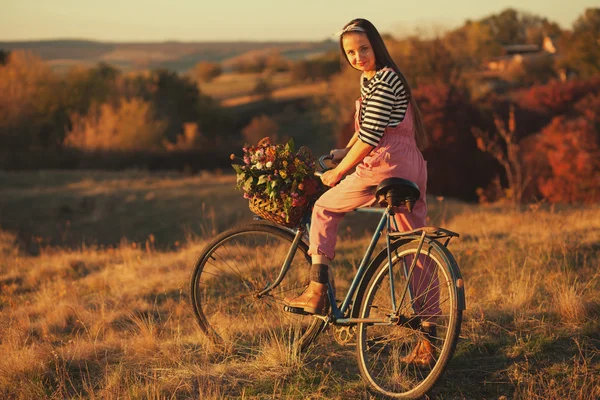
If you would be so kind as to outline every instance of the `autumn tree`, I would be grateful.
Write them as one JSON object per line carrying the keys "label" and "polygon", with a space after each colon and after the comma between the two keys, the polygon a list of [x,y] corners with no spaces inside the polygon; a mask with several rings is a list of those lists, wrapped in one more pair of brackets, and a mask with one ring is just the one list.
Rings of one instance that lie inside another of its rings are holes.
{"label": "autumn tree", "polygon": [[194,66],[191,72],[192,77],[198,82],[209,82],[221,75],[222,71],[220,64],[212,62],[202,61]]}
{"label": "autumn tree", "polygon": [[536,183],[540,194],[551,202],[574,203],[595,203],[600,201],[600,143],[598,131],[594,125],[594,122],[584,117],[580,117],[569,119],[564,116],[558,116],[536,136],[529,158],[530,165],[536,172]]}
{"label": "autumn tree", "polygon": [[30,52],[20,51],[10,52],[8,59],[4,65],[0,65],[0,129],[0,140],[2,144],[2,149],[10,151],[44,147],[52,143],[52,133],[56,130],[55,118],[60,109],[60,95],[57,100],[57,95],[60,91],[60,84],[58,79],[41,59]]}
{"label": "autumn tree", "polygon": [[279,128],[276,122],[264,114],[257,117],[254,117],[248,125],[242,130],[242,134],[246,142],[250,144],[255,144],[265,137],[269,137],[273,143],[277,142]]}
{"label": "autumn tree", "polygon": [[199,105],[205,96],[201,94],[196,84],[189,78],[165,69],[158,69],[150,72],[147,76],[141,75],[131,78],[124,85],[128,88],[126,98],[138,97],[154,105],[155,114],[158,119],[165,121],[167,125],[165,131],[166,139],[172,142],[176,141],[177,136],[181,131],[184,123],[191,122],[198,122]]}
{"label": "autumn tree", "polygon": [[[518,44],[541,44],[539,41],[540,36],[545,30],[549,33],[555,33],[559,26],[549,21],[545,18],[526,12],[520,12],[512,8],[508,8],[499,13],[483,18],[480,23],[489,27],[491,35],[494,41],[503,45]],[[531,40],[536,41],[532,43]]]}
{"label": "autumn tree", "polygon": [[170,151],[185,150],[190,150],[200,148],[203,143],[205,138],[201,134],[197,123],[184,123],[183,128],[183,133],[178,135],[175,144],[163,139],[163,144],[166,149]]}
{"label": "autumn tree", "polygon": [[161,147],[166,127],[165,121],[156,118],[152,104],[139,98],[128,99],[122,98],[116,106],[107,103],[100,105],[93,105],[85,116],[75,113],[71,117],[71,130],[67,132],[65,139],[65,146],[89,151],[106,150],[123,151],[156,150]]}
{"label": "autumn tree", "polygon": [[493,156],[504,170],[506,178],[508,182],[508,188],[505,193],[507,199],[512,202],[517,210],[522,201],[524,192],[529,181],[525,174],[522,158],[521,149],[516,131],[515,114],[514,107],[511,107],[507,124],[502,120],[499,115],[494,115],[494,122],[496,130],[496,134],[491,134],[476,127],[471,130],[476,139],[478,149]]}
{"label": "autumn tree", "polygon": [[117,102],[123,92],[119,87],[119,81],[122,77],[120,71],[111,65],[104,63],[100,63],[92,68],[77,67],[70,69],[64,79],[64,85],[63,94],[65,107],[69,113],[77,112],[75,113],[85,114],[92,104],[101,104],[109,102]]}
{"label": "autumn tree", "polygon": [[574,23],[572,33],[566,35],[561,42],[561,50],[564,54],[563,58],[560,63],[561,66],[574,69],[582,78],[588,78],[600,73],[600,44],[598,41],[600,37],[600,8],[591,8],[585,10],[584,14],[579,17]]}
{"label": "autumn tree", "polygon": [[467,20],[463,26],[447,33],[442,39],[445,45],[454,57],[460,60],[467,69],[474,68],[479,68],[482,60],[489,57],[498,56],[502,54],[502,48],[492,35],[490,26],[480,22]]}

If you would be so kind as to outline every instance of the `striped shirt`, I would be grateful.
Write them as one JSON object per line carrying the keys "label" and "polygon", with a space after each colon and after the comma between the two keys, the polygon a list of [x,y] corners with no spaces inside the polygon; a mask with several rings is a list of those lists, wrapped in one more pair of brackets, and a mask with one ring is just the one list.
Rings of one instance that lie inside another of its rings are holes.
{"label": "striped shirt", "polygon": [[401,81],[396,72],[390,69],[381,69],[369,80],[365,79],[361,79],[361,93],[362,101],[359,118],[359,139],[372,146],[377,146],[387,126],[394,127],[398,125],[403,121],[407,111],[409,100],[405,89]]}

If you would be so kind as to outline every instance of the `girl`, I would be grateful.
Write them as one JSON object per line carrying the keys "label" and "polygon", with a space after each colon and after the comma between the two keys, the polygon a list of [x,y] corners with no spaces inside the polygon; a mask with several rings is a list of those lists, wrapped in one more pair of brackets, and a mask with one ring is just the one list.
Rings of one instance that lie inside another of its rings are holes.
{"label": "girl", "polygon": [[[425,198],[427,175],[426,164],[419,149],[425,146],[426,138],[420,115],[407,81],[389,54],[377,29],[366,19],[355,19],[345,25],[340,35],[340,46],[346,60],[352,67],[363,72],[360,84],[361,97],[356,103],[355,132],[345,149],[332,149],[333,160],[339,162],[335,168],[324,173],[320,179],[326,185],[332,187],[319,198],[313,209],[309,238],[312,261],[309,285],[300,296],[286,301],[289,306],[303,309],[306,313],[322,314],[327,306],[326,285],[329,278],[328,266],[334,257],[338,226],[345,213],[360,207],[372,206],[375,202],[374,189],[382,180],[392,177],[400,177],[415,182],[421,190],[421,195],[411,214],[402,209],[395,216],[401,230],[411,230],[425,226],[426,210]],[[437,304],[430,304],[425,306],[432,317],[440,310]],[[345,174],[356,166],[356,170],[342,180]],[[426,354],[430,348],[420,352]]]}

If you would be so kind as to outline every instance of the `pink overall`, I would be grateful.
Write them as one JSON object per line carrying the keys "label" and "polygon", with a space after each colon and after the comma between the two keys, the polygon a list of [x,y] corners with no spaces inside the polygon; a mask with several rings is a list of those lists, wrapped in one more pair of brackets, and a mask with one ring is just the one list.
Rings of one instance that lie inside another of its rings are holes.
{"label": "pink overall", "polygon": [[[415,142],[413,126],[413,113],[410,104],[404,119],[397,127],[387,127],[378,145],[357,166],[354,172],[324,193],[317,201],[313,208],[309,239],[310,243],[309,254],[321,254],[330,259],[334,259],[338,226],[345,214],[358,208],[376,205],[375,189],[382,180],[393,177],[398,177],[410,180],[418,185],[421,195],[410,214],[404,207],[397,210],[395,219],[400,230],[407,231],[425,226],[427,209],[426,200],[427,167],[422,155]],[[411,284],[411,290],[417,297],[427,288],[417,282],[427,282],[435,286],[439,285],[435,276],[434,281],[430,280],[432,268],[427,268],[423,259],[415,270]],[[423,316],[434,316],[439,314],[439,293],[429,293],[425,304],[417,305]],[[356,101],[355,128],[358,132],[361,100]]]}

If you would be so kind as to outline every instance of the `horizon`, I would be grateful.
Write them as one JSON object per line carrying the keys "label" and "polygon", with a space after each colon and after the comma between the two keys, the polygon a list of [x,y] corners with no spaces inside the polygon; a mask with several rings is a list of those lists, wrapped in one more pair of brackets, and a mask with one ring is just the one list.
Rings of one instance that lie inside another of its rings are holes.
{"label": "horizon", "polygon": [[300,7],[290,3],[274,4],[267,0],[255,0],[251,3],[239,1],[235,2],[201,4],[185,0],[166,6],[158,2],[135,0],[124,1],[108,0],[102,3],[86,4],[72,0],[58,0],[50,4],[39,0],[10,0],[0,6],[0,42],[84,41],[110,43],[227,42],[319,42],[333,39],[335,33],[348,21],[359,16],[371,20],[380,32],[400,37],[417,33],[447,31],[460,27],[468,20],[479,20],[511,8],[521,12],[539,16],[557,24],[563,29],[571,29],[573,22],[589,8],[599,7],[596,0],[574,0],[568,3],[548,4],[540,0],[505,1],[484,4],[470,0],[458,0],[452,3],[439,0],[394,6],[380,0],[373,0],[368,9],[359,1],[330,1],[308,0]]}

